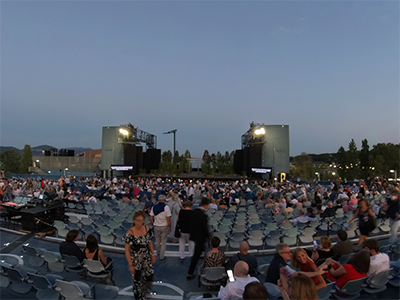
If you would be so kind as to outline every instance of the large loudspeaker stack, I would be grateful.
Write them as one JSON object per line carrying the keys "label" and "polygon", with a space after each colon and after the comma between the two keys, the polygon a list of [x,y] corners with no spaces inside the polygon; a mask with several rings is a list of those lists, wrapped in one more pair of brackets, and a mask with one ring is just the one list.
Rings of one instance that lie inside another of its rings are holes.
{"label": "large loudspeaker stack", "polygon": [[262,145],[253,145],[251,146],[247,146],[240,150],[236,150],[234,158],[234,168],[236,174],[241,174],[244,170],[247,176],[251,176],[251,168],[257,168],[262,166]]}
{"label": "large loudspeaker stack", "polygon": [[160,168],[159,167],[159,165],[161,161],[161,150],[159,149],[149,149],[144,153],[143,154],[143,168],[145,168],[148,173],[152,170]]}
{"label": "large loudspeaker stack", "polygon": [[242,174],[240,173],[244,170],[243,167],[243,150],[239,149],[235,151],[234,158],[234,170],[236,174]]}
{"label": "large loudspeaker stack", "polygon": [[260,145],[252,145],[251,147],[250,145],[249,153],[250,169],[256,167],[261,167],[261,156],[262,146]]}

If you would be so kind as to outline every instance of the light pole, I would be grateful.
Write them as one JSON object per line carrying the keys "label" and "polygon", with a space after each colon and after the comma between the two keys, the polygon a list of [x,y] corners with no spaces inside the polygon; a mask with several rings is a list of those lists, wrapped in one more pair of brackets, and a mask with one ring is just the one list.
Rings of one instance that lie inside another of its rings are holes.
{"label": "light pole", "polygon": [[175,155],[176,147],[176,135],[177,129],[174,129],[167,132],[162,133],[165,134],[173,134],[174,145],[173,150],[174,150],[173,152],[173,156]]}
{"label": "light pole", "polygon": [[317,172],[315,172],[315,175],[317,175],[318,181],[319,183],[320,179],[320,174]]}
{"label": "light pole", "polygon": [[394,179],[396,183],[397,181],[397,170],[390,170],[390,173],[394,173],[395,178]]}

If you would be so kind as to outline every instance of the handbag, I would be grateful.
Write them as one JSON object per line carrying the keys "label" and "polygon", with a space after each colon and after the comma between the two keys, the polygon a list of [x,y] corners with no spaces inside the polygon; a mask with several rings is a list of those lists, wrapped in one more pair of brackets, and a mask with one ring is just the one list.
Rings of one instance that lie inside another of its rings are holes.
{"label": "handbag", "polygon": [[175,228],[175,232],[174,235],[176,238],[180,238],[181,237],[180,226],[179,228],[179,223],[178,221]]}

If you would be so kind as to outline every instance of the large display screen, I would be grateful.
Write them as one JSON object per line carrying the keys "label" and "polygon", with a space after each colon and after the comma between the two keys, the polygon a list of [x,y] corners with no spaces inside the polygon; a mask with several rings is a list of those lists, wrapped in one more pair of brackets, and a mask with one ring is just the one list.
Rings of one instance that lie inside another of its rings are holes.
{"label": "large display screen", "polygon": [[269,173],[273,170],[270,168],[251,168],[251,171],[255,173],[259,173],[264,174]]}

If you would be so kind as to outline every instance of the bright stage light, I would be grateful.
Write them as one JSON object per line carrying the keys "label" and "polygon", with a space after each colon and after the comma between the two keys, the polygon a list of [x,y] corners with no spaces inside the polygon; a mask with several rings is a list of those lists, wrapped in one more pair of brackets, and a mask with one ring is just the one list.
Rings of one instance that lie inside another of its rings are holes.
{"label": "bright stage light", "polygon": [[265,134],[265,130],[262,126],[262,128],[256,129],[254,132],[255,135],[261,135]]}
{"label": "bright stage light", "polygon": [[121,128],[120,127],[119,132],[123,135],[128,136],[129,135],[129,131],[125,130],[127,129]]}

